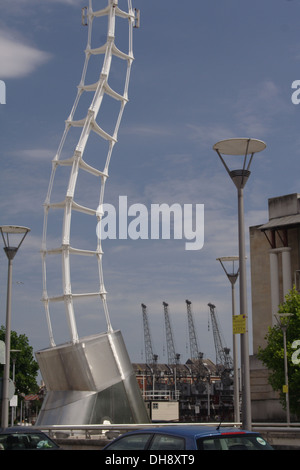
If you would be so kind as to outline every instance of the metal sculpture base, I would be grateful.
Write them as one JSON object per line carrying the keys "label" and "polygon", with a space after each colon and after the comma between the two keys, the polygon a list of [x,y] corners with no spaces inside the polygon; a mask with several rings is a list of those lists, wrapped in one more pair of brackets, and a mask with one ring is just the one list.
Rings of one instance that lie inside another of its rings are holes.
{"label": "metal sculpture base", "polygon": [[47,391],[36,425],[71,425],[112,423],[123,424],[149,423],[149,418],[120,330],[80,339],[78,343],[73,344],[69,343],[36,352],[36,356]]}

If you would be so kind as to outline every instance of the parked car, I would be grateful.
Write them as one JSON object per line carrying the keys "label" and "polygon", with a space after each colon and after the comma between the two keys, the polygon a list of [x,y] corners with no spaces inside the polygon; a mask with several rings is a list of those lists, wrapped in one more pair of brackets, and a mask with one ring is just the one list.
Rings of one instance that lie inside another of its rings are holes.
{"label": "parked car", "polygon": [[42,432],[31,427],[20,426],[18,427],[12,427],[0,430],[0,450],[58,450],[59,446],[43,432]]}
{"label": "parked car", "polygon": [[259,433],[232,428],[194,425],[170,425],[170,426],[150,428],[146,429],[129,432],[118,437],[102,449],[105,451],[130,450],[149,450],[153,451],[170,450],[174,451],[187,450],[274,450]]}

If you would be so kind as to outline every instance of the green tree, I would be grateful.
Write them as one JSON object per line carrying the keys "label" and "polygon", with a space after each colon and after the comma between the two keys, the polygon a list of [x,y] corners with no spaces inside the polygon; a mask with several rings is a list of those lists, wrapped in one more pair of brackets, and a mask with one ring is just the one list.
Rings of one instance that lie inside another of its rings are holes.
{"label": "green tree", "polygon": [[[286,323],[286,336],[287,354],[290,410],[297,416],[300,416],[300,362],[294,359],[300,356],[300,348],[299,344],[300,336],[300,295],[295,287],[286,295],[284,304],[279,305],[278,313],[290,313],[291,315],[281,320]],[[269,328],[266,336],[267,346],[264,348],[259,348],[258,357],[262,362],[270,371],[269,382],[274,390],[279,392],[280,396],[280,401],[285,409],[286,403],[286,397],[283,391],[283,385],[285,384],[284,365],[284,357],[283,334],[282,329],[279,324]]]}
{"label": "green tree", "polygon": [[[15,331],[11,331],[11,351],[10,377],[12,378],[13,361],[15,358],[15,380],[16,394],[21,395],[26,395],[30,393],[37,393],[39,389],[36,379],[38,374],[38,364],[35,360],[33,354],[33,349],[29,344],[28,338],[24,334],[18,335]],[[0,340],[5,342],[5,327],[1,325],[0,332]],[[2,378],[4,366],[1,367],[0,375]],[[17,350],[20,352],[13,352],[12,350]]]}

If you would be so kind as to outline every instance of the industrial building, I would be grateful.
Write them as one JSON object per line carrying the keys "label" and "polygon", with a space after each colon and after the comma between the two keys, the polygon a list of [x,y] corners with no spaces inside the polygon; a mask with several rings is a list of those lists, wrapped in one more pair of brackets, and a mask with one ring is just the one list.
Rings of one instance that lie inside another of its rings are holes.
{"label": "industrial building", "polygon": [[215,312],[214,304],[209,305],[216,352],[216,364],[209,359],[203,358],[203,354],[199,351],[193,317],[191,301],[186,300],[187,318],[189,330],[190,350],[191,358],[184,364],[180,364],[180,355],[175,353],[173,334],[170,322],[168,304],[163,302],[163,309],[166,332],[168,359],[168,364],[158,364],[158,356],[153,353],[152,342],[146,305],[142,304],[146,362],[133,364],[134,371],[151,419],[174,421],[190,421],[233,420],[233,365],[229,350],[223,342]]}
{"label": "industrial building", "polygon": [[[151,419],[179,421],[214,421],[220,418],[225,421],[233,419],[233,409],[232,380],[223,380],[218,372],[215,364],[209,359],[202,358],[196,361],[189,360],[184,364],[176,364],[172,365],[164,364],[133,364],[137,379],[139,385],[148,408]],[[176,403],[176,405],[172,410],[172,414],[165,411],[167,408],[166,403]],[[159,410],[159,414],[155,414],[155,409]]]}

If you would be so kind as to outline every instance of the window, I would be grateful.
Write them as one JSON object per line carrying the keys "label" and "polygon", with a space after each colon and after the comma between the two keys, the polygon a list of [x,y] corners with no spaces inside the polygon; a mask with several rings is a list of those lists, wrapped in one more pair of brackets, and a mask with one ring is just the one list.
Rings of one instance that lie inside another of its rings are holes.
{"label": "window", "polygon": [[199,450],[270,450],[271,448],[269,444],[259,435],[247,434],[240,435],[238,434],[214,436],[202,438],[197,440],[197,446]]}
{"label": "window", "polygon": [[9,433],[11,434],[0,434],[0,449],[9,450],[15,450],[38,449],[46,449],[57,448],[58,446],[50,440],[45,435],[29,433],[13,433],[15,434]]}
{"label": "window", "polygon": [[150,434],[144,433],[140,433],[142,434],[136,434],[125,436],[114,442],[109,446],[107,450],[144,450],[148,442],[152,435],[149,433]]}
{"label": "window", "polygon": [[166,435],[160,434],[156,434],[153,439],[149,448],[151,450],[181,450],[185,449],[185,441],[183,438],[175,436]]}

